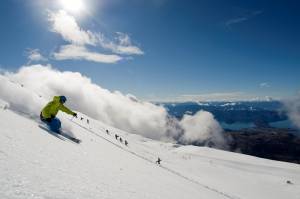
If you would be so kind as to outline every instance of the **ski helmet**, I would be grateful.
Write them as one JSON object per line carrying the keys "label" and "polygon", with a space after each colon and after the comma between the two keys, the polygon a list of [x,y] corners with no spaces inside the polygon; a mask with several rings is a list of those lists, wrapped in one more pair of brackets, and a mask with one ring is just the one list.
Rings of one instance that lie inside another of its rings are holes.
{"label": "ski helmet", "polygon": [[60,101],[61,103],[65,103],[67,99],[66,98],[65,96],[60,96]]}

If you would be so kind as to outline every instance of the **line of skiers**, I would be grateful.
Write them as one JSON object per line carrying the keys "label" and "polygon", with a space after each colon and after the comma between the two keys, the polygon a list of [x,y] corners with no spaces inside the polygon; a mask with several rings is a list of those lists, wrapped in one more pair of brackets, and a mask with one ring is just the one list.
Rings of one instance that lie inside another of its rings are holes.
{"label": "line of skiers", "polygon": [[[89,124],[89,119],[86,119],[87,124]],[[84,118],[82,117],[80,119],[82,122]]]}
{"label": "line of skiers", "polygon": [[[119,142],[123,143],[123,140],[119,135],[115,134],[115,139],[121,141]],[[124,141],[125,146],[128,146],[128,142],[129,141],[125,140]]]}
{"label": "line of skiers", "polygon": [[[122,144],[123,142],[123,140],[119,135],[115,134],[116,141],[117,140],[119,140]],[[125,140],[124,141],[125,146],[128,146],[128,142],[129,141]],[[107,135],[111,135],[110,134],[109,130],[105,129],[107,130],[105,131]],[[82,117],[80,117],[80,120],[82,121],[85,119]],[[87,124],[89,124],[89,119],[86,119]]]}

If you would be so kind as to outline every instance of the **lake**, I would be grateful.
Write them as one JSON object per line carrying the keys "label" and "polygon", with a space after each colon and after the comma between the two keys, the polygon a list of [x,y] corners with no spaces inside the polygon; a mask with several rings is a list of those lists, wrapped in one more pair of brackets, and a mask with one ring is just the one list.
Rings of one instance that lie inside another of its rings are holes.
{"label": "lake", "polygon": [[[223,122],[220,123],[223,129],[236,130],[238,130],[246,128],[251,128],[256,127],[254,123],[252,122],[248,123],[244,123],[238,122],[230,124]],[[276,128],[291,128],[295,129],[296,128],[290,120],[284,120],[282,121],[281,121],[269,123],[270,126]]]}

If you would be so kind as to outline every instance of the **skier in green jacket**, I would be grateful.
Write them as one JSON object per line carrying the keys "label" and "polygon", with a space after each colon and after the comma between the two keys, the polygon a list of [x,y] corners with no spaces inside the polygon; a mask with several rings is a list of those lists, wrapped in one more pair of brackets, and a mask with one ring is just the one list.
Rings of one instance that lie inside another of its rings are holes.
{"label": "skier in green jacket", "polygon": [[60,110],[75,117],[77,117],[77,113],[74,112],[67,108],[64,104],[66,101],[67,100],[65,96],[55,96],[52,101],[47,104],[42,110],[40,116],[41,121],[45,122],[49,127],[52,131],[59,133],[59,131],[61,127],[61,123],[60,121],[56,116],[59,110]]}

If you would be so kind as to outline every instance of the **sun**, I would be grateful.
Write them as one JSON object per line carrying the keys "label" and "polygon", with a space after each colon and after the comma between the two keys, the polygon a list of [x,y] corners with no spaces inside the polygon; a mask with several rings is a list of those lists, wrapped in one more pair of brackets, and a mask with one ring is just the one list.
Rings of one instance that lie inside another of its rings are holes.
{"label": "sun", "polygon": [[84,4],[83,0],[60,0],[60,3],[64,10],[65,9],[67,11],[75,13],[79,13],[80,11],[84,10]]}

